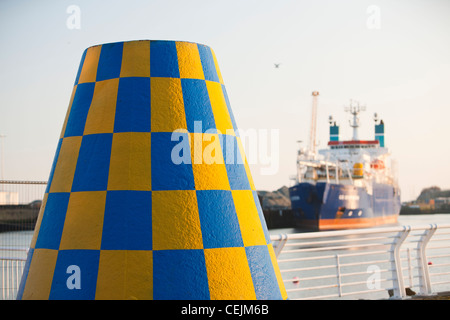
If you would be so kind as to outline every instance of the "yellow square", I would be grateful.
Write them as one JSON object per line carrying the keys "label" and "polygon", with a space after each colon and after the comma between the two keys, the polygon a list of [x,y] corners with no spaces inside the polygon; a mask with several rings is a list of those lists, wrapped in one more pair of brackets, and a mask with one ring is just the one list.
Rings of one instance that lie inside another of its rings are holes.
{"label": "yellow square", "polygon": [[262,223],[259,216],[253,195],[252,190],[232,190],[232,194],[236,211],[238,218],[242,236],[244,244],[244,246],[266,245],[266,242],[264,233]]}
{"label": "yellow square", "polygon": [[203,69],[199,52],[198,47],[196,43],[180,42],[176,42],[177,55],[179,68],[180,78],[200,79],[204,80],[204,76]]}
{"label": "yellow square", "polygon": [[76,136],[72,137],[68,137],[63,139],[59,153],[59,156],[54,170],[53,177],[51,183],[50,189],[50,193],[59,192],[70,192],[72,187],[73,180],[80,148],[81,144],[82,138],[81,136]]}
{"label": "yellow square", "polygon": [[85,57],[84,61],[79,78],[78,84],[88,82],[96,82],[96,77],[99,59],[102,45],[92,47],[88,48]]}
{"label": "yellow square", "polygon": [[216,70],[219,80],[221,84],[225,84],[224,83],[219,67],[217,60],[217,59],[213,50],[211,48],[211,52],[213,57]]}
{"label": "yellow square", "polygon": [[112,133],[114,129],[114,124],[119,78],[118,78],[96,82],[93,96],[90,108],[89,108],[84,131],[84,135],[90,134],[107,133]]}
{"label": "yellow square", "polygon": [[256,296],[250,269],[248,263],[245,248],[241,247],[224,248],[206,249],[204,251],[211,300],[255,300]]}
{"label": "yellow square", "polygon": [[70,194],[68,206],[60,244],[60,250],[75,249],[88,249],[99,250],[101,246],[101,241],[103,226],[103,222],[106,199],[106,191],[96,191],[94,192],[74,192]]}
{"label": "yellow square", "polygon": [[151,133],[139,132],[126,132],[124,133],[114,133],[112,143],[108,184],[108,190],[130,190],[151,191]]}
{"label": "yellow square", "polygon": [[221,84],[216,82],[210,81],[205,81],[207,88],[215,121],[216,127],[219,131],[219,133],[225,134],[234,135],[234,130],[224,96]]}
{"label": "yellow square", "polygon": [[62,130],[61,131],[60,138],[63,138],[65,133],[67,123],[70,113],[74,97],[77,89],[77,85],[76,84],[73,88],[72,93],[69,104],[68,109],[66,113],[66,114]]}
{"label": "yellow square", "polygon": [[281,295],[283,300],[287,299],[288,297],[285,287],[280,270],[278,264],[274,250],[273,246],[272,244],[268,244],[268,249],[271,260],[274,270],[280,290]]}
{"label": "yellow square", "polygon": [[101,250],[100,257],[96,291],[96,300],[148,300],[153,298],[153,264],[152,251],[146,251],[134,250],[130,251],[124,250]]}
{"label": "yellow square", "polygon": [[120,77],[150,77],[150,41],[132,41],[130,42],[124,42],[123,46],[123,50],[122,63],[121,68]]}
{"label": "yellow square", "polygon": [[35,249],[33,254],[22,297],[23,300],[47,300],[49,299],[52,282],[58,254],[58,250],[44,249]]}
{"label": "yellow square", "polygon": [[230,190],[230,186],[221,148],[219,137],[217,134],[212,134],[190,133],[191,149],[191,154],[193,171],[195,186],[196,190]]}
{"label": "yellow square", "polygon": [[203,243],[196,194],[196,190],[178,190],[174,191],[152,191],[152,224],[153,246],[154,250],[192,249],[203,249]]}
{"label": "yellow square", "polygon": [[150,79],[151,85],[151,124],[152,132],[172,132],[178,129],[187,129],[182,88],[180,79],[176,78],[165,78],[153,77]]}

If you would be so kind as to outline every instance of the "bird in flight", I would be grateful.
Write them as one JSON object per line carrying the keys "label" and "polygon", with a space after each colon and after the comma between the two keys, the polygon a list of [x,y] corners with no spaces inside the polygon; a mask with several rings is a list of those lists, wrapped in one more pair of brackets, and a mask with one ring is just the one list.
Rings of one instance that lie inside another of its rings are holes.
{"label": "bird in flight", "polygon": [[274,63],[275,68],[279,68],[279,67],[281,63],[276,64],[278,63]]}

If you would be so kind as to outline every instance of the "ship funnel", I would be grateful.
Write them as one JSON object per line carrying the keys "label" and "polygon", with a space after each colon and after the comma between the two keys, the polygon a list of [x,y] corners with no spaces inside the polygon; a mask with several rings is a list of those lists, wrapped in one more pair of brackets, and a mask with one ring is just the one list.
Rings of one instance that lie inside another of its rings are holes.
{"label": "ship funnel", "polygon": [[124,300],[128,299],[193,300],[286,299],[287,296],[263,214],[214,53],[209,47],[191,42],[146,40],[103,44],[88,48],[83,54],[71,97],[27,259],[17,298],[39,300]]}
{"label": "ship funnel", "polygon": [[339,141],[339,127],[336,123],[336,121],[334,121],[332,116],[330,114],[329,118],[330,130],[330,141]]}
{"label": "ship funnel", "polygon": [[375,117],[375,140],[378,140],[381,148],[385,146],[384,133],[384,124],[383,120],[379,120],[381,121],[378,123],[378,119],[379,118]]}

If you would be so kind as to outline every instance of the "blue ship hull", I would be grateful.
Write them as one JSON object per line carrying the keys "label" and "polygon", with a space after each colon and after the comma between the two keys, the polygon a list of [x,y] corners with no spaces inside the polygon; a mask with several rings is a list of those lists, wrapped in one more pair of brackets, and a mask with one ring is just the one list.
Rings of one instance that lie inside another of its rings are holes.
{"label": "blue ship hull", "polygon": [[294,213],[295,226],[302,228],[310,228],[318,230],[328,230],[358,228],[362,228],[385,224],[396,224],[401,206],[399,190],[388,184],[374,184],[370,193],[364,188],[351,185],[346,185],[327,183],[327,182],[314,184],[305,182],[295,185],[289,189],[292,209]]}

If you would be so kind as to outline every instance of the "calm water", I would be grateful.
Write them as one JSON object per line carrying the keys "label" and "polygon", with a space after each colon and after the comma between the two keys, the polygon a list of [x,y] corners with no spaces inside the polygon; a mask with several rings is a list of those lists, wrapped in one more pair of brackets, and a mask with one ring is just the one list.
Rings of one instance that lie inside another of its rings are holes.
{"label": "calm water", "polygon": [[413,226],[420,225],[418,226],[424,225],[435,224],[439,225],[440,224],[450,224],[450,214],[433,214],[431,215],[403,215],[399,216],[399,224],[402,225],[409,225]]}
{"label": "calm water", "polygon": [[[436,214],[414,215],[400,215],[398,219],[398,225],[422,226],[427,226],[431,224],[438,224],[436,225],[445,224],[450,224],[450,213],[448,214]],[[272,235],[283,233],[293,233],[302,232],[302,230],[291,228],[293,229],[272,229],[268,231]],[[393,225],[388,225],[391,226]]]}

